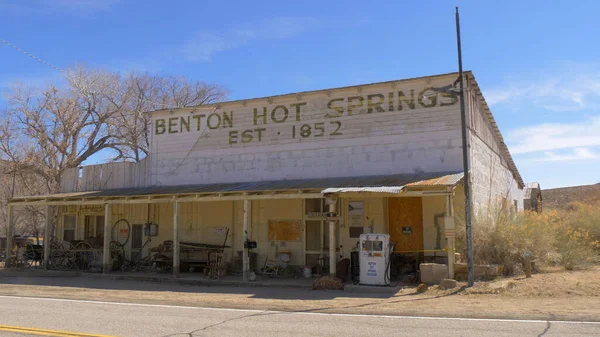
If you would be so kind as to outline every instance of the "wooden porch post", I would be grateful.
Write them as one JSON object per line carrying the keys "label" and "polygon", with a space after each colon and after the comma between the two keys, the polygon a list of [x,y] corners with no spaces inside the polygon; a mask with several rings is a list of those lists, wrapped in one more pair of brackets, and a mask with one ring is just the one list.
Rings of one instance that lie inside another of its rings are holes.
{"label": "wooden porch post", "polygon": [[[250,238],[250,234],[249,230],[251,226],[252,212],[252,201],[248,199],[244,199],[243,214],[243,229],[244,233],[243,238],[244,242]],[[243,281],[245,282],[249,281],[250,258],[248,250],[244,248],[243,251]]]}
{"label": "wooden porch post", "polygon": [[105,206],[104,234],[103,247],[103,267],[102,269],[105,274],[110,272],[112,268],[110,247],[111,235],[111,221],[112,209],[111,204],[106,203]]}
{"label": "wooden porch post", "polygon": [[180,261],[180,226],[179,207],[179,203],[175,198],[173,205],[173,274],[175,277],[179,277]]}
{"label": "wooden porch post", "polygon": [[51,206],[47,205],[46,206],[46,221],[44,235],[44,262],[43,260],[45,270],[49,269],[48,263],[49,265],[50,245],[50,232],[52,221],[52,211]]}
{"label": "wooden porch post", "polygon": [[452,195],[446,196],[446,215],[444,221],[445,229],[445,233],[447,240],[447,247],[448,269],[448,277],[453,280],[455,276],[455,228],[453,204],[453,199]]}
{"label": "wooden porch post", "polygon": [[8,224],[7,228],[6,253],[5,264],[5,268],[8,268],[12,266],[12,250],[14,230],[14,206],[8,205],[8,213],[7,218]]}
{"label": "wooden porch post", "polygon": [[[336,243],[335,232],[336,220],[330,218],[329,223],[329,273],[331,277],[336,277],[336,266],[337,262],[336,255]],[[337,195],[326,196],[326,203],[328,206],[328,212],[330,217],[337,217],[336,209],[337,199]]]}

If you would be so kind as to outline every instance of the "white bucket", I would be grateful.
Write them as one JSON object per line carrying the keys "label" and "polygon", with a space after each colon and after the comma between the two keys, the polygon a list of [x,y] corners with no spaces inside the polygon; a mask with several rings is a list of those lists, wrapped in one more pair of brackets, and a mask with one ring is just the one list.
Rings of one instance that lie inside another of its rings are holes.
{"label": "white bucket", "polygon": [[312,276],[312,267],[310,266],[305,266],[303,269],[303,276],[306,278],[311,278]]}

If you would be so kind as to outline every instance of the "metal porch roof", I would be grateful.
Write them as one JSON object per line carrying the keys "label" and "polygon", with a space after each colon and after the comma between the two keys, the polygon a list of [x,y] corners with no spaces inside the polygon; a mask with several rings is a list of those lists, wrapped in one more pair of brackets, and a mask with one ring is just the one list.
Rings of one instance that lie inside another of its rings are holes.
{"label": "metal porch roof", "polygon": [[97,191],[62,193],[42,196],[16,197],[11,199],[10,203],[18,203],[33,199],[37,200],[62,199],[88,199],[126,197],[136,197],[166,195],[186,195],[220,193],[242,193],[288,191],[317,191],[325,193],[331,188],[344,189],[361,189],[366,192],[375,192],[398,193],[405,187],[430,186],[453,186],[462,179],[464,173],[450,172],[402,174],[391,175],[330,178],[285,180],[250,182],[209,184],[197,185],[158,186],[140,188],[128,188]]}
{"label": "metal porch roof", "polygon": [[334,193],[357,193],[366,192],[399,194],[407,187],[432,186],[453,186],[459,182],[463,177],[463,172],[458,173],[426,174],[407,175],[400,177],[388,177],[391,179],[379,180],[378,179],[350,182],[350,186],[344,186],[328,187],[322,191],[323,194]]}

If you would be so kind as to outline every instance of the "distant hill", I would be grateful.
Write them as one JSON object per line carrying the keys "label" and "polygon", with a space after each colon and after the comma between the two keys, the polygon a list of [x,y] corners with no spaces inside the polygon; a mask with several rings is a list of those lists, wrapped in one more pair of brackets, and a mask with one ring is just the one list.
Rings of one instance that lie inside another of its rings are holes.
{"label": "distant hill", "polygon": [[560,188],[542,190],[543,205],[543,209],[559,209],[568,207],[570,203],[574,202],[593,203],[600,202],[600,182],[599,184],[566,187]]}

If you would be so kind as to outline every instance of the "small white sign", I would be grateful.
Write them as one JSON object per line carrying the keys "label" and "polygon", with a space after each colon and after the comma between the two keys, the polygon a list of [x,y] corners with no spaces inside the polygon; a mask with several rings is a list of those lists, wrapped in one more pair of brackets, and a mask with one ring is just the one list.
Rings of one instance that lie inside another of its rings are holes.
{"label": "small white sign", "polygon": [[350,226],[355,227],[362,227],[364,224],[364,202],[362,201],[356,201],[354,202],[349,202],[349,210],[348,212],[350,220]]}
{"label": "small white sign", "polygon": [[376,277],[377,275],[377,262],[373,261],[369,261],[368,263],[367,270],[367,276],[371,276]]}

